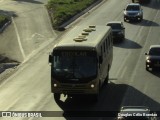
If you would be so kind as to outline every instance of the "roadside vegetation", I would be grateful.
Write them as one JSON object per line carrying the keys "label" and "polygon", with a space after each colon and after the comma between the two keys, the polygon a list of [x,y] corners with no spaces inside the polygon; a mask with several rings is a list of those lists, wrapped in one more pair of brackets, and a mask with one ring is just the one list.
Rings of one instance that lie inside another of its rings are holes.
{"label": "roadside vegetation", "polygon": [[2,28],[4,24],[6,24],[9,20],[9,18],[7,16],[3,15],[0,14],[0,28]]}
{"label": "roadside vegetation", "polygon": [[47,7],[49,14],[50,15],[53,28],[55,28],[56,29],[66,21],[70,19],[78,13],[82,11],[96,1],[99,1],[97,0],[49,0],[48,5],[47,3]]}

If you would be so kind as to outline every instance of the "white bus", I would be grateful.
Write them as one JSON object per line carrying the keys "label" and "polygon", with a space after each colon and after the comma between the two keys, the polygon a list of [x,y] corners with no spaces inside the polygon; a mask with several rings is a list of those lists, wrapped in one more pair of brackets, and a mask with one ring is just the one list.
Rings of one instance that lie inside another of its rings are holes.
{"label": "white bus", "polygon": [[53,94],[54,92],[55,98],[56,99],[60,99],[60,95],[62,94],[70,96],[79,95],[88,95],[95,100],[98,100],[98,96],[100,91],[100,87],[105,83],[106,84],[108,83],[109,71],[111,67],[113,56],[113,48],[112,31],[110,27],[108,26],[86,26],[88,27],[81,26],[77,26],[63,36],[62,37],[59,43],[55,45],[52,52],[49,56],[49,61],[51,64],[51,90]]}

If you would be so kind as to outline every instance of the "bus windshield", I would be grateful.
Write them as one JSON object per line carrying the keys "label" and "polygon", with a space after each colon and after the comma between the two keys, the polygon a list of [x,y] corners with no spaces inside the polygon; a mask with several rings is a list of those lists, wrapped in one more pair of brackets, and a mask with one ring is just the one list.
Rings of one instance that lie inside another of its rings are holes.
{"label": "bus windshield", "polygon": [[56,79],[65,82],[73,81],[76,82],[88,82],[86,81],[91,80],[96,77],[97,73],[97,58],[95,53],[94,52],[86,51],[57,51],[59,52],[54,52],[53,57],[53,65],[52,74],[54,78],[58,78]]}

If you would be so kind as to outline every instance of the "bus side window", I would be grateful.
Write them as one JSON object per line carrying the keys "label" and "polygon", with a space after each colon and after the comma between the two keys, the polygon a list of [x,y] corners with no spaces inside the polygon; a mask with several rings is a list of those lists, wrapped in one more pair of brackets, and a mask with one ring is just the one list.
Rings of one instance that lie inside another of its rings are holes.
{"label": "bus side window", "polygon": [[102,65],[102,60],[103,62],[102,57],[103,56],[99,56],[99,68],[101,63]]}
{"label": "bus side window", "polygon": [[112,34],[110,34],[109,38],[110,36],[110,47],[111,47],[113,42],[112,39]]}
{"label": "bus side window", "polygon": [[104,46],[104,52],[105,54],[106,48],[105,44],[106,46],[105,42],[105,40],[103,44]]}
{"label": "bus side window", "polygon": [[108,36],[109,48],[111,45],[110,36]]}
{"label": "bus side window", "polygon": [[110,42],[109,37],[107,37],[107,41],[108,45],[107,48],[109,53]]}
{"label": "bus side window", "polygon": [[112,47],[113,45],[113,37],[111,33],[111,37]]}
{"label": "bus side window", "polygon": [[106,50],[108,53],[108,44],[107,37],[105,41],[106,41]]}
{"label": "bus side window", "polygon": [[101,60],[103,63],[103,46],[101,46],[101,54],[102,60]]}

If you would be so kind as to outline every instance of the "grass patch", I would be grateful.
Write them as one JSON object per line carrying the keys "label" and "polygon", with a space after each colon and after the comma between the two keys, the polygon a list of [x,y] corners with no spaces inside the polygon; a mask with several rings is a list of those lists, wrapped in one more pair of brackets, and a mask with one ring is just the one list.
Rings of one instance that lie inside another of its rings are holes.
{"label": "grass patch", "polygon": [[51,18],[53,28],[56,28],[63,24],[63,23],[71,18],[78,13],[82,11],[94,2],[99,0],[49,0],[48,5],[47,3],[47,8]]}
{"label": "grass patch", "polygon": [[2,28],[4,24],[6,24],[9,20],[9,18],[8,17],[4,15],[0,15],[0,28]]}

